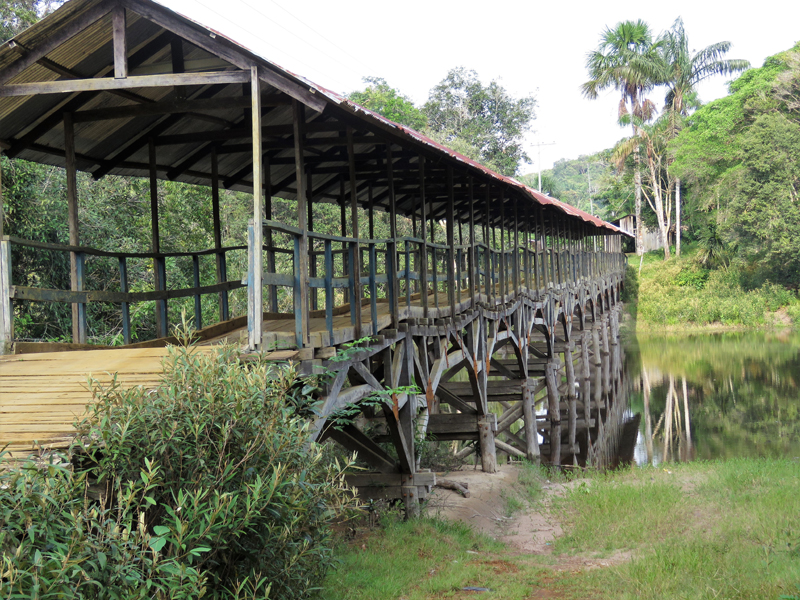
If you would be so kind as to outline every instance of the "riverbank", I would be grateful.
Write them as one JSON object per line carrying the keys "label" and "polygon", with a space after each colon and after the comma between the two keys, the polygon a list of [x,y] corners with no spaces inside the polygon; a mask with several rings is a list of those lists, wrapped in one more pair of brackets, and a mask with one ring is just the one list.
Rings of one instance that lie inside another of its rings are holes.
{"label": "riverbank", "polygon": [[624,324],[629,331],[642,332],[704,331],[713,332],[755,328],[775,328],[800,326],[800,300],[795,292],[769,282],[753,285],[754,275],[733,267],[721,267],[713,270],[702,267],[698,259],[698,252],[690,248],[680,257],[664,261],[662,252],[645,253],[640,267],[638,256],[630,255],[625,294],[626,312]]}
{"label": "riverbank", "polygon": [[[473,598],[520,600],[534,598],[584,599],[589,598],[626,599],[718,598],[773,599],[800,593],[800,487],[798,457],[783,459],[742,459],[669,465],[665,468],[635,468],[606,474],[582,472],[577,479],[549,475],[532,467],[514,467],[522,472],[522,481],[491,475],[481,477],[511,482],[495,484],[495,497],[503,501],[504,509],[492,511],[498,530],[478,533],[462,520],[449,520],[447,511],[437,510],[435,495],[430,513],[441,517],[405,523],[388,514],[375,529],[353,528],[339,543],[340,568],[328,576],[323,597],[331,599],[394,599]],[[540,524],[537,531],[518,529],[523,519]],[[515,530],[520,538],[520,544],[508,541]],[[484,588],[492,591],[471,591],[465,588]]]}

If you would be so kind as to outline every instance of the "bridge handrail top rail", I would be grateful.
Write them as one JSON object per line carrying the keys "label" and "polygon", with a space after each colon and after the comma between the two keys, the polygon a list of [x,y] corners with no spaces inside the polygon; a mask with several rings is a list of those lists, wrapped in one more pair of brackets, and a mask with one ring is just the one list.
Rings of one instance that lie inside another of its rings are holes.
{"label": "bridge handrail top rail", "polygon": [[5,235],[0,240],[9,242],[16,245],[47,250],[64,251],[80,253],[96,256],[123,258],[162,258],[210,255],[235,250],[246,250],[248,245],[226,246],[197,251],[173,252],[117,252],[105,251],[85,246],[76,246],[65,244],[59,244],[29,240],[15,236]]}

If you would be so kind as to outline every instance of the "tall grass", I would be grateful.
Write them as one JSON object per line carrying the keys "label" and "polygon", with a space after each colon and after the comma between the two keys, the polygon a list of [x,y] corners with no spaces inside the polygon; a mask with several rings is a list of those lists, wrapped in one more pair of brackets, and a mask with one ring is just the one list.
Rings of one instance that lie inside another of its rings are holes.
{"label": "tall grass", "polygon": [[[645,254],[638,280],[638,300],[635,310],[637,328],[671,328],[683,326],[706,325],[761,327],[772,323],[768,315],[785,307],[788,317],[800,324],[800,302],[795,292],[769,282],[764,282],[753,288],[747,286],[754,279],[751,274],[735,266],[710,270],[701,267],[696,259],[696,253],[690,250],[681,257],[665,261],[654,253]],[[632,259],[631,263],[638,271],[638,261]]]}

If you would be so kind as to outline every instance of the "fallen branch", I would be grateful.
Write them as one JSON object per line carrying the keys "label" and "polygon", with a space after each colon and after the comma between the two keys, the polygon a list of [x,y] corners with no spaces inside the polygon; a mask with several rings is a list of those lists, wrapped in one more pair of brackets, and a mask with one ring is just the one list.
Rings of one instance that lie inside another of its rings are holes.
{"label": "fallen branch", "polygon": [[435,486],[440,488],[449,489],[457,492],[465,498],[470,498],[470,493],[468,489],[468,484],[463,482],[457,482],[452,480],[437,478]]}

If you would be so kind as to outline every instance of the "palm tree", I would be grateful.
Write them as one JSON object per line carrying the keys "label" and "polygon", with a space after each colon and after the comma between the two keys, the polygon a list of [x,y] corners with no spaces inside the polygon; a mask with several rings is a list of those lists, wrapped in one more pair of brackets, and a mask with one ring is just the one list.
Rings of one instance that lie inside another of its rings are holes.
{"label": "palm tree", "polygon": [[[714,75],[730,75],[743,71],[751,66],[747,60],[721,58],[731,49],[731,42],[725,41],[713,44],[697,52],[690,52],[682,18],[677,18],[671,29],[660,36],[657,42],[661,61],[661,73],[657,80],[667,86],[665,108],[669,117],[669,138],[677,137],[683,123],[683,118],[688,114],[691,103],[687,101],[695,95],[697,84]],[[676,228],[676,254],[680,256],[680,179],[676,178],[675,184]]]}
{"label": "palm tree", "polygon": [[[654,105],[643,96],[654,87],[658,70],[657,45],[653,43],[649,27],[643,20],[619,22],[614,28],[606,28],[602,35],[598,49],[588,54],[586,64],[590,79],[580,87],[583,95],[591,99],[597,98],[600,91],[610,88],[618,90],[621,94],[619,109],[620,122],[626,122],[629,115],[633,117],[630,121],[633,125],[633,135],[636,137],[635,120],[646,121],[654,112]],[[637,254],[643,254],[643,232],[641,226],[641,216],[642,196],[639,151],[638,146],[634,152],[635,165],[634,178],[635,187],[636,245]]]}

